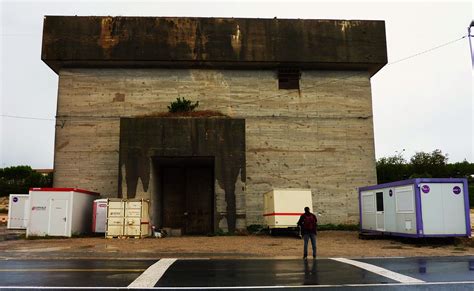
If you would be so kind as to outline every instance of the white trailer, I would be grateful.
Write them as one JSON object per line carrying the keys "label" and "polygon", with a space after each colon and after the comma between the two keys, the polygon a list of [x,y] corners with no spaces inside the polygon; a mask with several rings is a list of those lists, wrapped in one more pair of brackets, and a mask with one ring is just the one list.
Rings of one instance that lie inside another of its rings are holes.
{"label": "white trailer", "polygon": [[304,212],[304,207],[309,207],[311,212],[313,211],[312,194],[310,189],[275,189],[264,194],[264,220],[265,224],[270,230],[272,232],[277,229],[290,229],[297,230],[297,223],[300,217]]}
{"label": "white trailer", "polygon": [[26,229],[28,224],[29,206],[29,194],[9,194],[9,204],[7,228],[10,229]]}
{"label": "white trailer", "polygon": [[468,187],[466,179],[452,178],[418,178],[409,180],[359,188],[359,195],[360,223],[362,233],[368,232],[410,237],[444,237],[467,236],[471,235]]}
{"label": "white trailer", "polygon": [[105,233],[106,231],[107,213],[107,205],[108,199],[96,199],[93,203],[93,207],[92,228],[92,232],[95,233]]}
{"label": "white trailer", "polygon": [[98,198],[99,194],[91,191],[73,188],[33,188],[29,190],[30,200],[29,221],[26,234],[28,236],[61,236],[70,237],[76,234],[83,234],[91,231],[92,215],[92,206],[94,199]]}

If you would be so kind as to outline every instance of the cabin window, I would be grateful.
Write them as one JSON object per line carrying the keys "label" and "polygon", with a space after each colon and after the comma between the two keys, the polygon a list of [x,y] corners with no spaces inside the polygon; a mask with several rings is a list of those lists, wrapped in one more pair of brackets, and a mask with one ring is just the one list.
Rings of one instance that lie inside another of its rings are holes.
{"label": "cabin window", "polygon": [[282,69],[278,69],[278,83],[279,89],[300,89],[299,83],[301,74],[299,69],[295,69],[286,68]]}
{"label": "cabin window", "polygon": [[384,211],[383,200],[383,192],[377,192],[376,195],[376,201],[377,207],[377,211]]}

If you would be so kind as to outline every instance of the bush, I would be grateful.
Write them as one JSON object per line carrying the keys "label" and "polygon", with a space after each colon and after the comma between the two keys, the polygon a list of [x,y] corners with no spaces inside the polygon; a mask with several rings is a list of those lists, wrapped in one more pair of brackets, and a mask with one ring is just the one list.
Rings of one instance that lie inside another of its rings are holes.
{"label": "bush", "polygon": [[45,176],[35,171],[29,166],[15,166],[11,167],[0,169],[0,197],[5,196],[14,193],[19,194],[24,193],[28,193],[29,189],[33,187],[52,187],[52,173]]}
{"label": "bush", "polygon": [[185,112],[190,112],[192,111],[199,106],[199,101],[198,101],[193,104],[192,101],[188,100],[183,97],[182,99],[179,97],[167,107],[170,113]]}

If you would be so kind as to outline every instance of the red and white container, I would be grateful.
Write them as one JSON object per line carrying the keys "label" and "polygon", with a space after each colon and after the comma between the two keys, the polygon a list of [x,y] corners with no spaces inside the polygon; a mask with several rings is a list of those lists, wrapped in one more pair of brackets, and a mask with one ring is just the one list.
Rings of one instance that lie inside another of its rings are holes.
{"label": "red and white container", "polygon": [[89,191],[75,188],[31,188],[29,192],[30,200],[29,219],[26,236],[61,236],[70,237],[74,235],[87,233],[91,231],[93,201],[98,198],[99,193]]}
{"label": "red and white container", "polygon": [[107,215],[107,205],[108,199],[96,199],[93,203],[93,209],[92,228],[92,232],[95,233],[105,233],[106,231]]}

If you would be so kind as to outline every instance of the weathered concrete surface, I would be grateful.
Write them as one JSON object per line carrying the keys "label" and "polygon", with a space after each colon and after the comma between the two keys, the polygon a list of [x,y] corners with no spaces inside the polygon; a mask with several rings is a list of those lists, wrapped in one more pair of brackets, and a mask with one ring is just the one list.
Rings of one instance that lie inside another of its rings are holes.
{"label": "weathered concrete surface", "polygon": [[[120,150],[119,197],[134,198],[138,195],[150,199],[153,194],[150,182],[152,180],[151,165],[153,157],[214,157],[215,189],[215,207],[215,226],[222,224],[221,220],[225,219],[225,228],[233,232],[237,223],[237,213],[242,213],[240,227],[245,226],[245,202],[244,189],[235,187],[241,183],[245,184],[246,173],[245,152],[245,119],[218,118],[122,118],[120,124]],[[144,192],[138,194],[136,190]],[[140,182],[141,187],[137,187]]]}
{"label": "weathered concrete surface", "polygon": [[353,20],[275,19],[210,18],[174,17],[114,17],[92,16],[82,17],[60,16],[46,16],[44,20],[42,58],[55,72],[67,67],[170,67],[247,68],[272,68],[292,66],[305,69],[347,69],[368,70],[374,73],[387,63],[385,21]]}
{"label": "weathered concrete surface", "polygon": [[[245,195],[237,196],[237,204],[245,205],[245,215],[247,224],[262,223],[263,194],[273,188],[297,187],[312,189],[315,210],[324,212],[320,223],[358,223],[357,187],[376,184],[375,158],[369,72],[321,71],[302,71],[300,90],[279,90],[275,71],[225,70],[143,69],[62,69],[60,73],[56,133],[54,186],[59,187],[77,187],[99,192],[104,196],[117,197],[118,193],[120,117],[134,117],[155,112],[167,111],[167,106],[179,96],[200,102],[200,110],[219,110],[233,118],[245,118],[246,152],[246,183],[237,178],[236,189],[245,189]],[[142,184],[137,184],[137,193],[145,193]],[[220,208],[225,209],[225,201],[216,201]]]}

